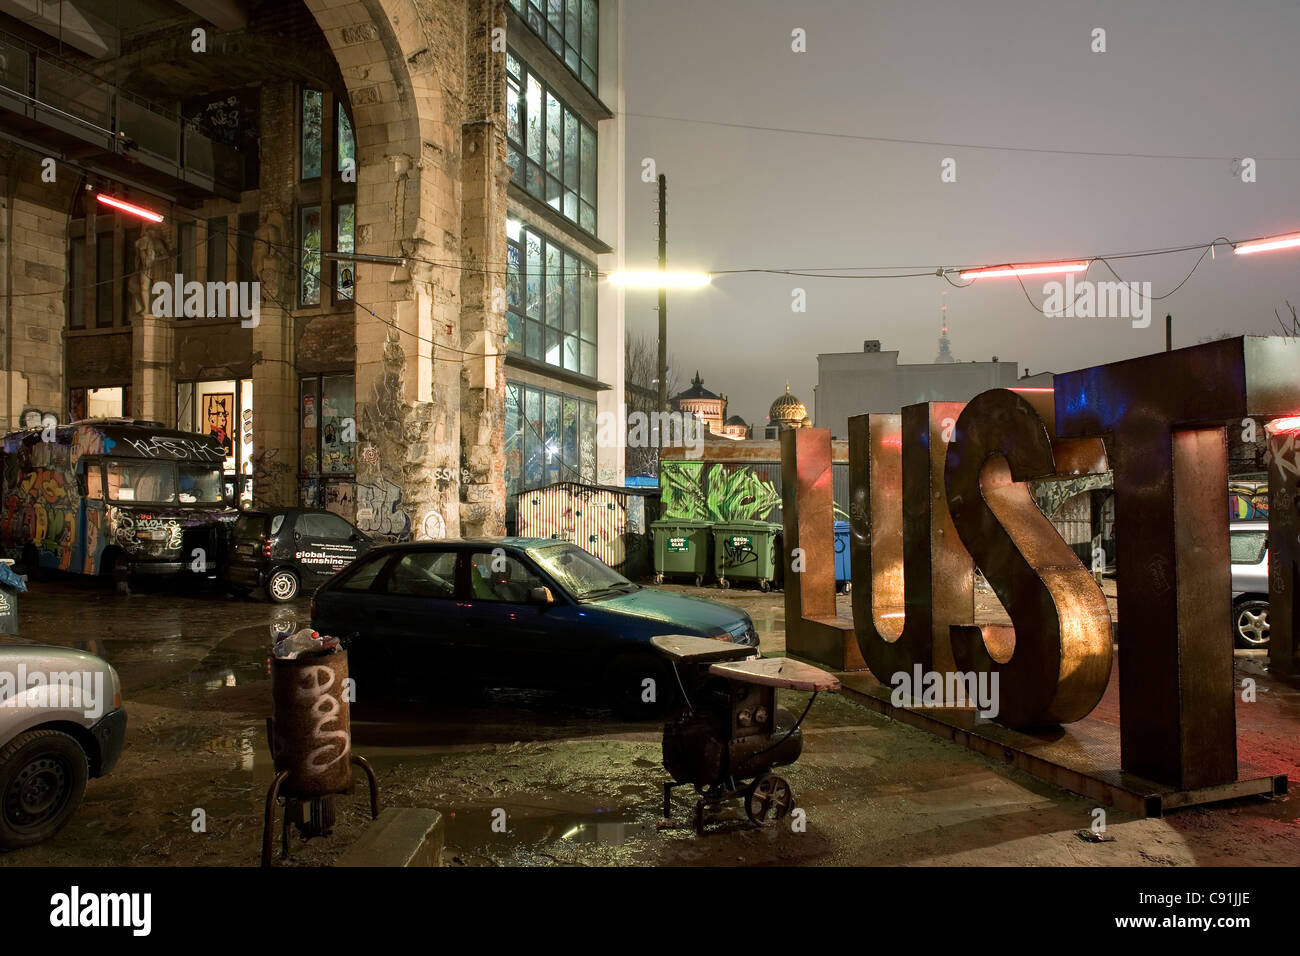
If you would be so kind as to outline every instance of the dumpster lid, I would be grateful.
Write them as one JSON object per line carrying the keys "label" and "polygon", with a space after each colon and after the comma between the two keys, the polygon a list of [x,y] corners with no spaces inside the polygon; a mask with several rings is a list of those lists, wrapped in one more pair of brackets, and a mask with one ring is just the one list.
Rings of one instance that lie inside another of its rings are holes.
{"label": "dumpster lid", "polygon": [[767,658],[738,662],[713,663],[708,670],[711,675],[751,684],[806,691],[839,690],[840,682],[835,676],[812,665],[788,658]]}
{"label": "dumpster lid", "polygon": [[712,526],[713,522],[707,520],[665,517],[649,523],[651,528],[684,528],[688,529],[707,528]]}
{"label": "dumpster lid", "polygon": [[720,521],[713,524],[714,529],[724,531],[733,529],[751,531],[781,531],[783,526],[779,523],[749,519],[737,519],[728,521]]}
{"label": "dumpster lid", "polygon": [[659,651],[675,661],[688,661],[694,663],[707,663],[715,661],[740,660],[756,652],[751,648],[716,639],[685,635],[660,635],[651,638],[651,644]]}

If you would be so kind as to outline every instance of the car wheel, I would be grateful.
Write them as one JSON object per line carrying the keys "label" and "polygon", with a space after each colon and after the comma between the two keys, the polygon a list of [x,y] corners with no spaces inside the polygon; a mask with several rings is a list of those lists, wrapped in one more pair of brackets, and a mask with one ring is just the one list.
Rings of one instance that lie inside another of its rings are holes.
{"label": "car wheel", "polygon": [[677,699],[676,679],[667,661],[647,653],[629,653],[616,658],[607,666],[602,679],[605,695],[610,705],[622,716],[631,720],[661,719],[675,704]]}
{"label": "car wheel", "polygon": [[293,571],[285,569],[280,569],[271,574],[266,583],[266,592],[270,600],[281,603],[288,602],[298,595],[299,587],[299,579]]}
{"label": "car wheel", "polygon": [[1260,600],[1251,600],[1242,603],[1234,609],[1234,632],[1237,645],[1246,648],[1261,648],[1269,646],[1269,602]]}
{"label": "car wheel", "polygon": [[69,735],[55,730],[36,730],[19,735],[0,751],[0,847],[9,849],[33,845],[49,838],[65,825],[82,802],[89,770],[87,756],[79,743]]}

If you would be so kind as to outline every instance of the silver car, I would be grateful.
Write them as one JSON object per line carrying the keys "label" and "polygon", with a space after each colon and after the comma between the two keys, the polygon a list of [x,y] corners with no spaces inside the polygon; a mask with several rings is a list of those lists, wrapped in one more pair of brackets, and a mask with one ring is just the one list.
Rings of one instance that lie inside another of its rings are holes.
{"label": "silver car", "polygon": [[1230,522],[1230,542],[1233,613],[1233,633],[1237,646],[1248,648],[1267,648],[1269,641],[1269,583],[1267,538],[1268,520],[1243,520]]}

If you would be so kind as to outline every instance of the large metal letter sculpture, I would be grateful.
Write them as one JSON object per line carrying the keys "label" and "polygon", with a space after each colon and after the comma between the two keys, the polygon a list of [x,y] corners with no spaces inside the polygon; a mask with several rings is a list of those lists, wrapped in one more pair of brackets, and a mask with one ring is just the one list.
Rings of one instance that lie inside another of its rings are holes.
{"label": "large metal letter sculpture", "polygon": [[835,594],[835,564],[832,444],[829,429],[792,429],[781,434],[785,577],[786,645],[787,653],[821,663],[836,670],[860,670],[865,666],[853,634],[852,619],[837,613]]}
{"label": "large metal letter sculpture", "polygon": [[1294,678],[1300,675],[1300,662],[1296,659],[1300,646],[1300,603],[1296,599],[1296,591],[1300,584],[1300,417],[1270,423],[1267,427],[1269,455],[1269,578],[1270,605],[1269,667],[1271,672]]}
{"label": "large metal letter sculpture", "polygon": [[[948,506],[958,533],[1013,621],[1013,625],[952,626],[952,650],[958,671],[999,674],[999,722],[1021,729],[1076,721],[1087,715],[1101,699],[1109,679],[1112,658],[1110,617],[1104,595],[1091,575],[1035,504],[1026,481],[1057,474],[1048,428],[1028,400],[1011,391],[1000,389],[980,393],[965,406],[947,449],[945,476]],[[1096,441],[1092,450],[1097,461],[1087,471],[1105,470],[1104,451]]]}
{"label": "large metal letter sculpture", "polygon": [[1228,475],[1224,422],[1293,414],[1300,405],[1300,341],[1247,336],[1058,375],[1055,380],[1056,429],[1062,437],[1112,436],[1116,523],[1122,770],[1188,790],[1237,780],[1232,649],[1225,632],[1231,614],[1227,516],[1223,499]]}
{"label": "large metal letter sculpture", "polygon": [[912,673],[913,667],[944,674],[954,671],[948,625],[974,623],[973,564],[958,537],[949,514],[943,480],[946,442],[962,409],[962,403],[918,403],[904,408],[901,415],[862,415],[849,418],[851,558],[853,613],[858,643],[868,667],[877,680],[888,685],[895,673]]}

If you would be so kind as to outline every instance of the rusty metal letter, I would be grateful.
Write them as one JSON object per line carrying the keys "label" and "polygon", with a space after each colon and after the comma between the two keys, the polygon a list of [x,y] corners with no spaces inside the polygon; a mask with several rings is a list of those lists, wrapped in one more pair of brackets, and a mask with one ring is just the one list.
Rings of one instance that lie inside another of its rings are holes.
{"label": "rusty metal letter", "polygon": [[1300,604],[1296,600],[1296,591],[1300,584],[1300,420],[1292,418],[1267,425],[1269,460],[1269,636],[1269,671],[1293,678],[1300,676],[1300,663],[1297,659],[1300,637]]}
{"label": "rusty metal letter", "polygon": [[849,418],[851,560],[853,617],[859,646],[870,672],[882,683],[889,683],[895,673],[910,673],[918,663],[925,672],[950,673],[954,667],[948,632],[949,625],[974,623],[973,565],[952,524],[943,483],[946,443],[963,408],[960,402],[907,405],[900,415],[862,415]]}
{"label": "rusty metal letter", "polygon": [[1122,770],[1188,790],[1237,780],[1232,646],[1227,633],[1230,616],[1228,517],[1224,501],[1227,477],[1226,422],[1293,414],[1300,406],[1300,341],[1275,338],[1239,337],[1058,375],[1055,382],[1056,432],[1063,437],[1110,436],[1115,483]]}
{"label": "rusty metal letter", "polygon": [[1086,716],[1104,695],[1111,669],[1112,647],[1110,619],[1104,595],[1089,572],[1035,504],[1026,481],[1055,475],[1056,469],[1048,428],[1027,399],[1009,390],[996,389],[979,394],[964,407],[947,450],[945,476],[948,506],[958,533],[1013,621],[1013,625],[952,626],[952,650],[958,672],[998,673],[999,699],[998,721],[1012,727],[1029,728],[1072,722]]}

